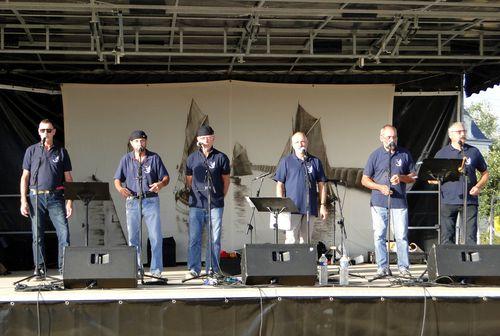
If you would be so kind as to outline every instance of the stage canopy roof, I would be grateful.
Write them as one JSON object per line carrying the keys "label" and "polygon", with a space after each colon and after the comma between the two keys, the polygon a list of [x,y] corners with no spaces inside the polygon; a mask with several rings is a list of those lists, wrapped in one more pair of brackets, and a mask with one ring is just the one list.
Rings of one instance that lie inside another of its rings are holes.
{"label": "stage canopy roof", "polygon": [[0,73],[3,84],[25,84],[54,89],[60,82],[160,82],[235,79],[297,83],[355,83],[392,82],[413,89],[420,87],[448,89],[458,86],[456,78],[466,74],[465,90],[468,95],[500,82],[500,1],[496,0],[352,0],[263,0],[259,1],[237,0],[183,0],[35,1],[16,0],[0,2]]}

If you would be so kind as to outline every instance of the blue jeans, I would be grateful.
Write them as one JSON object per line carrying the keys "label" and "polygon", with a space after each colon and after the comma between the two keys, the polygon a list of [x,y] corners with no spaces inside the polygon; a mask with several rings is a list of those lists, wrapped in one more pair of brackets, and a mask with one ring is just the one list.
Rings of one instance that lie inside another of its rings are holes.
{"label": "blue jeans", "polygon": [[35,201],[36,196],[30,192],[30,216],[32,224],[33,247],[33,257],[35,268],[43,268],[45,259],[45,241],[44,243],[45,228],[44,224],[48,217],[50,217],[58,238],[58,267],[61,272],[63,265],[64,248],[69,245],[69,233],[68,222],[66,216],[65,202],[62,191],[58,191],[48,194],[38,194],[38,211],[39,215],[38,226],[38,260],[36,260],[36,238],[35,215],[34,209],[36,200]]}
{"label": "blue jeans", "polygon": [[[142,198],[142,211],[143,219],[147,227],[151,248],[151,260],[150,269],[151,273],[162,272],[163,268],[162,251],[162,246],[163,238],[161,228],[159,197]],[[140,222],[139,203],[139,199],[132,197],[128,197],[126,200],[126,214],[128,237],[128,245],[133,246],[139,249],[140,241],[140,231],[141,227]],[[139,252],[137,257],[138,267],[142,266],[139,254]]]}
{"label": "blue jeans", "polygon": [[[387,238],[388,210],[387,208],[372,206],[371,210],[374,234],[374,240],[376,259],[378,269],[388,269],[387,251],[386,238]],[[407,208],[399,208],[397,209],[391,209],[391,220],[393,224],[394,231],[394,235],[396,242],[398,262],[398,269],[409,269],[408,246],[407,234],[408,232],[408,212]]]}
{"label": "blue jeans", "polygon": [[[201,257],[202,237],[203,227],[208,225],[208,219],[207,210],[203,208],[190,207],[189,216],[189,237],[188,260],[188,270],[194,270],[199,274],[201,270]],[[221,246],[221,230],[222,224],[223,208],[212,208],[211,213],[212,233],[211,237],[212,253],[212,258],[210,261],[209,258],[210,252],[209,245],[206,246],[206,271],[209,272],[211,265],[214,272],[219,272],[219,261]]]}

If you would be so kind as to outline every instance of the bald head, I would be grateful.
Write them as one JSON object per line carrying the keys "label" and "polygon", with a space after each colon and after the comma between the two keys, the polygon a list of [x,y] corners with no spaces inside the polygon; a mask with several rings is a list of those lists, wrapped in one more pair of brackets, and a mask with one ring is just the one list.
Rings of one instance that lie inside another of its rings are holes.
{"label": "bald head", "polygon": [[308,141],[306,135],[302,132],[296,132],[291,138],[291,140],[292,146],[296,155],[301,158],[304,156],[303,152],[304,148],[306,151],[308,146]]}

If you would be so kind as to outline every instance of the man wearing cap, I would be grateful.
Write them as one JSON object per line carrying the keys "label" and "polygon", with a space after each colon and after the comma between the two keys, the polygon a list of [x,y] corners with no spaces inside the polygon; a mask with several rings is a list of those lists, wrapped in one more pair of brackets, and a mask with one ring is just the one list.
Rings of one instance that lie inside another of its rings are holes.
{"label": "man wearing cap", "polygon": [[[186,165],[186,184],[190,191],[189,204],[190,208],[189,215],[189,232],[188,265],[189,272],[193,276],[199,275],[201,271],[201,251],[203,226],[208,225],[208,209],[210,209],[210,214],[212,230],[211,239],[211,252],[208,243],[206,253],[206,271],[208,275],[211,269],[214,273],[219,272],[219,256],[221,248],[221,238],[222,220],[224,205],[224,198],[227,193],[230,182],[229,176],[230,172],[230,164],[227,156],[213,147],[215,139],[214,131],[210,126],[202,125],[197,132],[197,141],[200,148],[188,157]],[[207,203],[210,192],[210,204]]]}
{"label": "man wearing cap", "polygon": [[[138,130],[131,133],[129,140],[132,151],[123,156],[117,169],[114,178],[114,184],[116,189],[126,200],[126,215],[129,246],[134,246],[138,249],[140,243],[141,215],[139,211],[139,201],[142,200],[142,215],[148,230],[148,234],[151,246],[151,258],[150,271],[153,276],[160,277],[163,268],[162,251],[163,235],[162,237],[160,214],[159,191],[169,183],[169,175],[159,155],[151,151],[147,150],[147,136],[144,131]],[[138,266],[141,272],[143,270],[141,261],[138,253]]]}
{"label": "man wearing cap", "polygon": [[[52,122],[45,118],[39,123],[38,132],[41,142],[27,148],[23,162],[23,169],[20,183],[21,205],[20,210],[22,215],[26,217],[31,216],[33,239],[33,252],[36,275],[44,275],[46,271],[44,241],[44,222],[49,216],[53,224],[58,238],[58,269],[62,272],[64,247],[69,245],[69,232],[67,219],[72,215],[72,200],[64,201],[64,191],[63,182],[73,182],[71,172],[72,168],[70,158],[66,149],[54,143],[54,138],[56,130]],[[38,231],[36,227],[36,213],[39,214]],[[38,212],[33,209],[38,198]],[[36,242],[36,233],[38,233],[38,244]],[[27,196],[29,184],[29,203]],[[38,245],[38,252],[35,252]]]}
{"label": "man wearing cap", "polygon": [[[434,158],[455,159],[462,159],[467,179],[467,203],[466,240],[466,244],[471,245],[475,245],[477,240],[477,227],[478,197],[483,187],[487,184],[489,177],[489,173],[487,169],[487,165],[481,153],[477,148],[465,143],[466,139],[466,130],[463,123],[459,122],[455,122],[449,127],[448,132],[450,140],[450,144],[438,151]],[[455,225],[459,211],[463,211],[464,197],[463,189],[464,185],[464,176],[461,175],[459,181],[448,181],[442,184],[441,189],[441,203],[440,220],[441,226],[440,230],[441,244],[455,244]],[[481,177],[477,181],[476,170],[480,173]]]}
{"label": "man wearing cap", "polygon": [[[276,197],[288,197],[292,200],[299,210],[299,214],[292,214],[290,220],[290,228],[286,227],[285,244],[308,243],[312,235],[312,227],[308,229],[307,216],[307,194],[309,194],[309,216],[318,217],[318,190],[320,203],[319,214],[321,219],[326,219],[328,214],[326,206],[326,192],[325,183],[327,179],[325,175],[321,161],[316,157],[311,155],[307,152],[308,142],[306,135],[301,132],[297,132],[291,138],[293,153],[283,158],[280,162],[273,178],[276,182]],[[308,179],[311,183],[306,183],[306,174]],[[306,235],[309,230],[309,237]],[[314,222],[311,218],[309,222]]]}
{"label": "man wearing cap", "polygon": [[397,145],[397,129],[391,125],[385,125],[381,128],[379,138],[382,144],[379,148],[372,152],[368,159],[363,172],[362,185],[371,190],[371,198],[370,205],[374,235],[374,242],[377,267],[377,277],[384,277],[391,274],[387,257],[387,248],[386,241],[389,213],[394,229],[394,235],[396,242],[399,274],[404,277],[412,277],[409,268],[408,245],[408,214],[406,194],[406,184],[415,182],[415,172],[414,162],[409,151]]}

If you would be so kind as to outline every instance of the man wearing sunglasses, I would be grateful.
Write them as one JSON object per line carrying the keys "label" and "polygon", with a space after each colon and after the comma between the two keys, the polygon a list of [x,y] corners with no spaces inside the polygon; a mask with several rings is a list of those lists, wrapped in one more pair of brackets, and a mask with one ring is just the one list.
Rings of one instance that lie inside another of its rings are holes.
{"label": "man wearing sunglasses", "polygon": [[[477,240],[477,225],[478,197],[483,187],[487,184],[489,176],[486,163],[481,153],[476,147],[466,144],[466,130],[463,123],[459,122],[455,122],[448,128],[448,135],[450,140],[450,144],[442,148],[435,156],[437,158],[452,159],[462,159],[467,179],[467,205],[466,236],[465,243],[469,245],[475,245]],[[449,181],[442,184],[441,189],[441,244],[455,244],[455,226],[459,211],[463,211],[464,197],[463,186],[464,188],[464,176],[461,175],[459,181]],[[476,171],[480,173],[481,178],[477,181]]]}
{"label": "man wearing sunglasses", "polygon": [[[44,221],[50,216],[58,238],[58,264],[59,272],[62,272],[64,247],[69,245],[69,238],[68,219],[72,214],[72,200],[64,201],[64,191],[63,182],[73,182],[71,172],[72,168],[70,158],[66,149],[61,147],[54,143],[54,138],[56,130],[52,122],[45,118],[39,123],[38,132],[41,141],[31,146],[26,150],[22,166],[23,170],[20,183],[21,205],[20,210],[22,215],[26,217],[31,216],[33,237],[33,249],[35,269],[35,274],[42,275],[46,272],[44,244]],[[36,213],[35,206],[37,199],[39,219],[35,220]],[[36,236],[38,232],[38,244],[36,244]],[[38,223],[38,229],[34,226]],[[38,253],[35,252],[38,245]]]}

